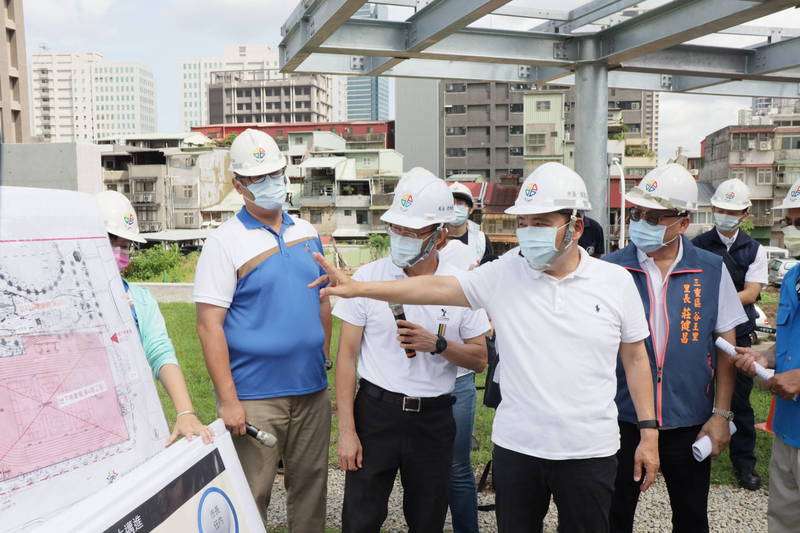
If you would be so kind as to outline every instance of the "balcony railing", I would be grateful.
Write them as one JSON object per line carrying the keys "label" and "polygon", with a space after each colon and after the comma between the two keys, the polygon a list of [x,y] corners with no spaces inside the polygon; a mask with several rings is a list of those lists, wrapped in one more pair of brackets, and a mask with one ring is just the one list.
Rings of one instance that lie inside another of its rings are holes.
{"label": "balcony railing", "polygon": [[155,203],[155,193],[134,193],[133,196],[132,203],[137,204],[151,204]]}
{"label": "balcony railing", "polygon": [[373,194],[371,197],[371,204],[373,207],[382,206],[390,206],[394,195],[386,193],[382,193],[380,194]]}
{"label": "balcony railing", "polygon": [[157,232],[162,230],[163,226],[163,222],[151,221],[141,221],[140,219],[139,223],[140,231],[145,232]]}
{"label": "balcony railing", "polygon": [[370,206],[371,199],[369,195],[340,195],[342,194],[336,196],[335,203],[337,207],[352,208],[366,208]]}

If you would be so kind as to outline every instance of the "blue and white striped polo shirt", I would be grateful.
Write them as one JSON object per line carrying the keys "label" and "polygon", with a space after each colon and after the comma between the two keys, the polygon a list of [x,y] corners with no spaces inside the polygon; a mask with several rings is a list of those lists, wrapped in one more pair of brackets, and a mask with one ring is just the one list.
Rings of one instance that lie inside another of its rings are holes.
{"label": "blue and white striped polo shirt", "polygon": [[327,388],[323,349],[324,333],[320,316],[319,290],[306,287],[323,272],[312,256],[313,252],[323,253],[322,244],[316,231],[310,223],[284,214],[280,234],[258,221],[243,208],[240,212],[211,233],[205,243],[197,266],[193,296],[193,301],[228,308],[224,328],[230,355],[230,364],[239,399],[246,400],[309,394]]}

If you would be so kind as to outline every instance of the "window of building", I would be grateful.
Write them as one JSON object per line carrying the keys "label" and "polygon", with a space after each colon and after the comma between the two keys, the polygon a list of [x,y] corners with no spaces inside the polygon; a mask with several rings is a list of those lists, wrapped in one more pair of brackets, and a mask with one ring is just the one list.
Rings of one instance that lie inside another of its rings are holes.
{"label": "window of building", "polygon": [[514,135],[519,135],[523,134],[523,126],[521,125],[511,125],[509,128],[509,134]]}
{"label": "window of building", "polygon": [[733,168],[731,169],[730,170],[730,178],[734,179],[738,179],[742,181],[746,180],[745,179],[745,175],[746,173],[744,168]]}
{"label": "window of building", "polygon": [[449,157],[462,157],[466,156],[466,149],[464,148],[447,148],[446,151],[446,156]]}
{"label": "window of building", "polygon": [[[514,103],[510,104],[510,112],[513,113],[522,113],[523,111],[523,104],[521,103]],[[549,106],[549,101],[548,104]]]}
{"label": "window of building", "polygon": [[189,224],[194,224],[194,213],[189,212],[185,212],[183,217],[184,221],[184,224],[191,225]]}
{"label": "window of building", "polygon": [[523,148],[521,147],[509,147],[509,155],[512,156],[522,156],[523,154]]}
{"label": "window of building", "polygon": [[356,224],[362,225],[367,224],[368,224],[368,211],[366,210],[356,210]]}
{"label": "window of building", "polygon": [[772,185],[772,167],[761,167],[757,168],[756,179],[756,185]]}
{"label": "window of building", "polygon": [[465,92],[466,90],[466,84],[464,83],[451,83],[446,85],[446,92]]}
{"label": "window of building", "polygon": [[352,210],[344,210],[344,216],[347,217],[351,217],[352,215]]}
{"label": "window of building", "polygon": [[447,136],[461,136],[466,135],[466,127],[462,127],[461,126],[457,127],[447,127],[445,132]]}
{"label": "window of building", "polygon": [[192,198],[193,196],[193,187],[190,185],[185,185],[183,188],[183,197],[186,198]]}
{"label": "window of building", "polygon": [[544,112],[546,111],[550,111],[551,107],[551,102],[549,101],[537,101],[536,104],[536,111],[540,111]]}
{"label": "window of building", "polygon": [[792,149],[800,149],[800,136],[784,136],[781,140],[781,149],[787,150]]}
{"label": "window of building", "polygon": [[448,105],[450,106],[445,106],[445,113],[448,114],[465,114],[466,112],[466,106],[464,105]]}
{"label": "window of building", "polygon": [[321,224],[322,222],[322,211],[320,210],[314,209],[309,211],[310,218],[310,222],[313,224]]}
{"label": "window of building", "polygon": [[106,186],[107,190],[116,191],[117,191],[117,184],[109,184]]}
{"label": "window of building", "polygon": [[558,132],[556,131],[551,131],[550,134],[550,136],[556,138],[554,137],[558,137]]}
{"label": "window of building", "polygon": [[528,141],[529,146],[545,146],[546,142],[546,134],[542,133],[532,133],[527,135]]}

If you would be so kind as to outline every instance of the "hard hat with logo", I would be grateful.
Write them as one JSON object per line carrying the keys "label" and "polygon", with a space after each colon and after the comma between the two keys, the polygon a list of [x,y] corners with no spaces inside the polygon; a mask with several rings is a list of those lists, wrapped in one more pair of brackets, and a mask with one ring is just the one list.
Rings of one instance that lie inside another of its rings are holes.
{"label": "hard hat with logo", "polygon": [[286,159],[281,153],[277,144],[271,136],[261,131],[252,129],[247,129],[236,137],[230,147],[231,165],[231,170],[238,175],[247,177],[258,176],[275,172],[286,166]]}
{"label": "hard hat with logo", "polygon": [[655,168],[649,172],[640,180],[639,184],[628,192],[625,197],[627,201],[639,206],[651,209],[664,209],[682,211],[693,211],[697,209],[697,203],[698,193],[695,178],[682,166],[674,163],[670,163]]}
{"label": "hard hat with logo", "polygon": [[739,211],[749,208],[752,204],[750,200],[750,191],[746,184],[737,178],[732,178],[721,183],[717,188],[710,200],[712,206],[722,209]]}
{"label": "hard hat with logo", "polygon": [[467,186],[463,184],[458,182],[454,182],[449,187],[453,197],[465,200],[471,208],[474,204],[474,203],[471,191]]}
{"label": "hard hat with logo", "polygon": [[539,166],[526,178],[520,189],[516,200],[513,206],[505,210],[506,214],[519,215],[542,214],[569,209],[583,211],[591,210],[591,206],[584,181],[576,172],[560,163],[549,162]]}
{"label": "hard hat with logo", "polygon": [[132,241],[143,243],[148,242],[140,236],[138,222],[135,212],[128,198],[118,191],[107,190],[97,194],[96,198],[103,215],[106,231],[108,233]]}
{"label": "hard hat with logo", "polygon": [[381,220],[388,223],[413,229],[420,229],[430,225],[447,223],[453,219],[453,195],[444,181],[422,167],[415,167],[405,173],[397,185],[391,207],[381,216]]}
{"label": "hard hat with logo", "polygon": [[773,209],[785,209],[800,208],[800,179],[797,179],[792,185],[789,189],[781,204],[773,207]]}

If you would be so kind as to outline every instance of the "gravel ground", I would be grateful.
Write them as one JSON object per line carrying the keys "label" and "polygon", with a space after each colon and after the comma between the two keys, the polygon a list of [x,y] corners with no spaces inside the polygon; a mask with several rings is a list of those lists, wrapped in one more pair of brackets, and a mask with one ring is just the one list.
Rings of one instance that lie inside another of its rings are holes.
{"label": "gravel ground", "polygon": [[[755,492],[723,485],[712,485],[709,498],[709,512],[710,528],[712,532],[738,533],[749,533],[766,532],[767,491],[762,490]],[[671,532],[671,515],[666,488],[660,476],[649,491],[641,497],[637,510],[634,531],[644,533]],[[341,526],[341,507],[344,485],[344,473],[337,469],[329,471],[328,490],[327,527],[337,528]],[[388,532],[403,532],[407,530],[402,511],[401,487],[397,480],[389,504],[389,514],[382,529]],[[269,511],[269,527],[280,528],[286,527],[285,496],[282,477],[276,479]],[[480,512],[479,516],[481,531],[496,531],[494,512]],[[557,511],[552,503],[545,521],[545,532],[557,532]],[[480,494],[479,499],[481,504],[494,502],[494,494]],[[448,519],[444,530],[452,530]]]}

